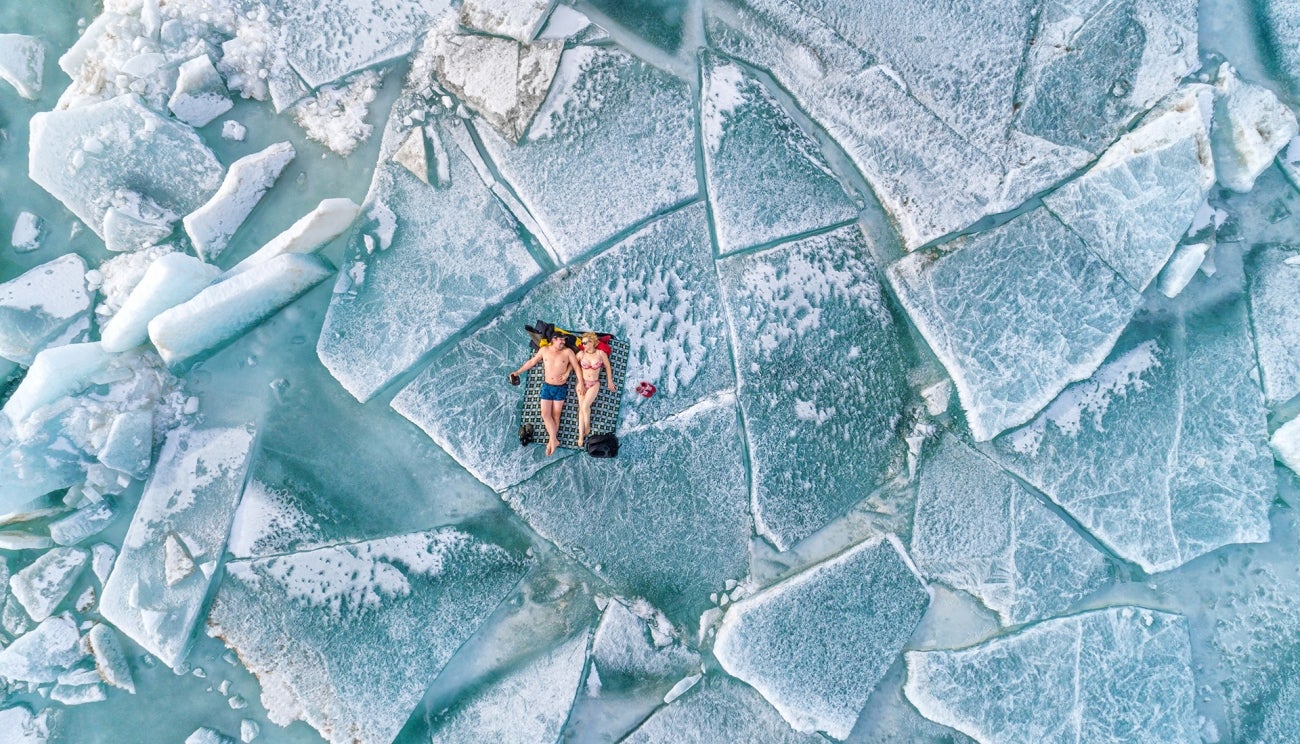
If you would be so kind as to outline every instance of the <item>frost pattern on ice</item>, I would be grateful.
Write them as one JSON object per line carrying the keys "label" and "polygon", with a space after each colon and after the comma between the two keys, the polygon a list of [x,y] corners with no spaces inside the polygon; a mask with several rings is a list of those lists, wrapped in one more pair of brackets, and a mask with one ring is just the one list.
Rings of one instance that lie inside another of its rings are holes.
{"label": "frost pattern on ice", "polygon": [[824,741],[821,737],[795,732],[760,695],[747,685],[721,674],[708,674],[676,700],[660,709],[624,740],[625,744],[667,744],[672,741],[687,744],[704,744],[721,741],[762,742],[766,744],[811,744]]}
{"label": "frost pattern on ice", "polygon": [[1300,394],[1300,288],[1300,249],[1277,246],[1262,246],[1253,249],[1247,260],[1247,275],[1249,286],[1250,316],[1266,402],[1271,405],[1283,403]]}

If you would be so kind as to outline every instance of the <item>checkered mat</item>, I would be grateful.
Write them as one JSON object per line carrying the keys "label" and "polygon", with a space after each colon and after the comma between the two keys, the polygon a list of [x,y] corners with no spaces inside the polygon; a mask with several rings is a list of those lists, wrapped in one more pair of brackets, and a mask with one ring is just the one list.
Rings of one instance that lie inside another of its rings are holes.
{"label": "checkered mat", "polygon": [[[609,392],[602,375],[600,392],[592,406],[592,434],[612,433],[617,429],[630,345],[624,340],[613,338],[609,342],[612,351],[610,358],[616,392]],[[532,424],[534,429],[534,443],[544,445],[548,444],[548,435],[541,419],[539,403],[541,386],[544,380],[544,371],[540,364],[527,373],[524,396],[520,415],[522,424]],[[560,421],[558,446],[577,450],[578,404],[575,377],[570,375],[566,400]]]}

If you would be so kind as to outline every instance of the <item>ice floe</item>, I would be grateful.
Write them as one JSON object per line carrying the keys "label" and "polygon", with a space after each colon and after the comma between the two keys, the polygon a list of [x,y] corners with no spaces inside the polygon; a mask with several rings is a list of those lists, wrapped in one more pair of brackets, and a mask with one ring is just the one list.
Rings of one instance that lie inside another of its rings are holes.
{"label": "ice floe", "polygon": [[45,46],[39,37],[0,33],[0,79],[13,86],[20,96],[27,99],[36,99],[42,89],[45,54]]}
{"label": "ice floe", "polygon": [[1296,474],[1300,476],[1300,415],[1280,427],[1275,431],[1270,440],[1270,445],[1279,460]]}
{"label": "ice floe", "polygon": [[32,684],[44,684],[53,683],[88,655],[84,648],[75,622],[68,612],[45,619],[33,629],[22,635],[5,648],[0,650],[0,676],[12,682],[26,682]]}
{"label": "ice floe", "polygon": [[129,663],[115,632],[105,623],[96,623],[86,634],[85,639],[94,659],[96,670],[105,683],[123,690],[134,695],[136,690]]}
{"label": "ice floe", "polygon": [[289,142],[280,142],[237,160],[231,164],[220,187],[211,200],[184,217],[183,226],[193,245],[197,255],[207,260],[215,260],[225,250],[233,236],[297,153]]}
{"label": "ice floe", "polygon": [[1258,176],[1272,163],[1274,158],[1300,130],[1295,114],[1267,88],[1241,80],[1227,63],[1220,67],[1215,84],[1215,125],[1211,134],[1218,180],[1225,187],[1242,193],[1252,189]]}
{"label": "ice floe", "polygon": [[31,619],[39,623],[48,619],[68,594],[89,557],[87,552],[78,548],[59,547],[45,552],[32,563],[14,574],[9,580],[10,592],[22,605]]}
{"label": "ice floe", "polygon": [[45,230],[45,223],[40,217],[32,213],[24,211],[19,214],[11,234],[11,245],[15,252],[23,253],[39,249]]}

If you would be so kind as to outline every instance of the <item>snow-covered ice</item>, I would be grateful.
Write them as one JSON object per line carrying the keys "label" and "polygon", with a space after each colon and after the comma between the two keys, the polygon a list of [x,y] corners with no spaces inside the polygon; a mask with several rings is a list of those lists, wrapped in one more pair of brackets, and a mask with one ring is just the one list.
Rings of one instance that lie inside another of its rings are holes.
{"label": "snow-covered ice", "polygon": [[520,42],[529,42],[534,38],[556,5],[555,0],[464,0],[461,5],[458,18],[461,25],[490,34],[508,37]]}
{"label": "snow-covered ice", "polygon": [[1264,246],[1254,247],[1247,259],[1250,317],[1266,402],[1270,405],[1284,403],[1300,393],[1300,274],[1300,250],[1284,246]]}
{"label": "snow-covered ice", "polygon": [[208,202],[184,217],[183,226],[199,257],[214,261],[228,246],[233,235],[249,216],[265,194],[274,184],[296,153],[290,142],[279,142],[260,151],[243,157],[231,164],[219,189]]}
{"label": "snow-covered ice", "polygon": [[33,715],[31,710],[25,706],[20,705],[0,709],[0,730],[4,730],[8,736],[12,737],[11,744],[47,744],[49,735],[48,712],[43,712],[38,715]]}
{"label": "snow-covered ice", "polygon": [[10,577],[9,586],[11,593],[21,603],[31,619],[39,623],[49,618],[71,589],[89,557],[87,552],[78,548],[60,547],[45,552],[32,563]]}
{"label": "snow-covered ice", "polygon": [[15,223],[10,242],[14,251],[21,253],[39,249],[45,228],[44,220],[32,213],[24,211],[20,213]]}
{"label": "snow-covered ice", "polygon": [[1240,192],[1251,191],[1259,175],[1272,163],[1274,158],[1300,130],[1296,116],[1273,92],[1262,86],[1241,80],[1227,63],[1220,67],[1215,83],[1214,126],[1211,135],[1218,181],[1225,187]]}
{"label": "snow-covered ice", "polygon": [[87,655],[75,622],[70,614],[65,613],[48,618],[41,622],[33,629],[22,635],[5,648],[0,650],[0,676],[12,682],[18,681],[36,684],[53,683],[65,672],[75,666]]}
{"label": "snow-covered ice", "polygon": [[231,109],[234,104],[223,80],[207,54],[202,54],[180,65],[175,88],[168,102],[168,108],[178,119],[196,128],[203,127]]}
{"label": "snow-covered ice", "polygon": [[[89,503],[73,512],[50,523],[49,528],[51,539],[58,545],[66,546],[78,544],[100,532],[110,524],[119,512],[113,501],[105,499],[96,503]],[[150,429],[150,444],[152,444],[152,433]],[[149,421],[152,425],[152,416]]]}
{"label": "snow-covered ice", "polygon": [[670,742],[687,742],[694,744],[722,741],[762,742],[766,744],[812,744],[825,741],[821,737],[795,732],[758,693],[743,683],[721,674],[706,675],[679,698],[660,709],[624,740],[625,744],[666,744]]}
{"label": "snow-covered ice", "polygon": [[96,623],[86,634],[85,639],[94,659],[96,670],[105,683],[134,695],[136,690],[129,663],[115,631],[105,623]]}

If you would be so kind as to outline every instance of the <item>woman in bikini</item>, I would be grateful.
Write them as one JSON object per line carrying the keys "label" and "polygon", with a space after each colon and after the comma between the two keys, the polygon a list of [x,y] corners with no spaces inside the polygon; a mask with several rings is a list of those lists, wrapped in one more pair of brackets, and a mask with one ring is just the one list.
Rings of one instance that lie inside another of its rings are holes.
{"label": "woman in bikini", "polygon": [[610,361],[608,355],[598,347],[599,339],[593,331],[582,334],[581,351],[577,356],[580,373],[578,390],[579,408],[577,445],[581,448],[591,431],[591,412],[592,406],[600,391],[600,376],[603,368],[608,390],[616,393]]}
{"label": "woman in bikini", "polygon": [[509,374],[510,383],[518,385],[521,375],[541,362],[544,370],[544,383],[541,389],[539,404],[541,416],[548,435],[546,453],[548,457],[553,455],[558,445],[558,427],[567,395],[567,385],[570,371],[578,372],[578,362],[573,351],[568,348],[563,336],[556,336],[549,345],[541,347],[533,357],[516,371]]}

